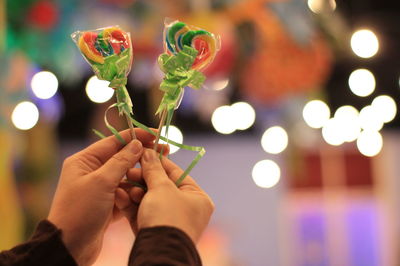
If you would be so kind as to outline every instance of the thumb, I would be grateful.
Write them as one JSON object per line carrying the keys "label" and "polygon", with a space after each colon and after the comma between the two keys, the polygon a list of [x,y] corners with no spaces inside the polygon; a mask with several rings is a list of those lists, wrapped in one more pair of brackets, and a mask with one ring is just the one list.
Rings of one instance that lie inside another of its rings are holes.
{"label": "thumb", "polygon": [[158,157],[158,154],[154,150],[148,149],[143,150],[143,155],[141,159],[142,174],[147,186],[149,190],[161,185],[173,184],[168,177]]}
{"label": "thumb", "polygon": [[111,157],[103,166],[96,170],[96,176],[100,176],[114,183],[119,183],[124,176],[130,168],[134,167],[139,160],[143,152],[143,148],[141,142],[135,139],[129,143],[122,149]]}

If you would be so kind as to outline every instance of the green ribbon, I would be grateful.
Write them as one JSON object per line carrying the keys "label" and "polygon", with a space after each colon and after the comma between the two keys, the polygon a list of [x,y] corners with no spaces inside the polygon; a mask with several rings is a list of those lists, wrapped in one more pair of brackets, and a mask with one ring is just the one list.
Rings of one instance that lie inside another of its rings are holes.
{"label": "green ribbon", "polygon": [[[191,47],[185,45],[182,51],[175,55],[163,54],[159,56],[158,61],[161,70],[165,73],[165,77],[160,85],[160,90],[165,92],[162,100],[156,114],[167,111],[166,124],[166,136],[168,133],[168,129],[172,119],[174,111],[177,107],[182,96],[184,87],[188,86],[194,89],[200,89],[205,80],[205,76],[200,72],[191,68],[197,55],[198,51]],[[127,49],[120,54],[106,57],[104,64],[93,64],[93,68],[97,74],[98,78],[110,81],[109,87],[116,88],[117,103],[110,106],[105,113],[104,120],[107,127],[118,140],[125,146],[126,143],[119,133],[107,120],[107,113],[112,108],[117,107],[120,115],[125,114],[132,122],[136,126],[155,136],[157,135],[146,126],[142,124],[133,118],[132,103],[125,85],[127,81],[126,74],[130,66],[131,56],[129,49]],[[178,187],[190,172],[204,155],[206,150],[203,147],[191,146],[178,143],[161,136],[159,137],[167,143],[186,150],[197,152],[196,156],[176,182]],[[97,130],[93,130],[95,134],[101,138],[106,136]],[[134,185],[147,190],[143,185],[135,182],[129,182]]]}
{"label": "green ribbon", "polygon": [[159,56],[158,61],[160,68],[165,74],[165,76],[159,87],[165,93],[156,114],[158,114],[165,110],[176,109],[183,91],[184,87],[188,86],[194,89],[200,89],[205,80],[205,76],[200,72],[191,68],[198,52],[197,50],[189,46],[184,46],[183,50],[175,55],[170,55],[165,53]]}
{"label": "green ribbon", "polygon": [[[166,143],[171,144],[175,146],[185,150],[197,152],[196,156],[189,165],[179,178],[175,183],[179,188],[180,185],[187,175],[189,175],[190,171],[196,166],[200,159],[204,156],[205,152],[206,152],[204,147],[196,146],[192,146],[181,144],[167,138],[160,136],[160,139],[164,140]],[[149,129],[148,127],[131,117],[132,122],[135,126],[140,128],[153,135],[156,136],[156,133]]]}
{"label": "green ribbon", "polygon": [[123,51],[119,54],[115,54],[108,56],[104,58],[104,64],[95,63],[91,64],[93,69],[99,79],[109,81],[110,83],[109,87],[117,89],[122,88],[126,85],[127,81],[126,77],[129,71],[131,62],[131,47]]}
{"label": "green ribbon", "polygon": [[[198,153],[189,165],[175,183],[179,187],[183,181],[189,174],[194,167],[196,166],[200,159],[204,156],[205,152],[204,147],[194,146],[185,145],[174,141],[162,136],[159,138],[167,143],[186,150],[196,152]],[[123,145],[127,144],[126,142],[115,128],[108,122],[107,118],[107,114],[109,110],[115,107],[118,107],[118,102],[108,107],[105,113],[104,120],[107,127],[112,133]],[[157,134],[143,124],[136,120],[131,116],[129,116],[132,122],[135,126],[144,130],[150,134],[156,136]],[[101,138],[106,138],[106,136],[97,130],[93,129],[94,133]],[[142,187],[145,191],[146,189],[142,184],[134,182],[129,181],[132,185]]]}

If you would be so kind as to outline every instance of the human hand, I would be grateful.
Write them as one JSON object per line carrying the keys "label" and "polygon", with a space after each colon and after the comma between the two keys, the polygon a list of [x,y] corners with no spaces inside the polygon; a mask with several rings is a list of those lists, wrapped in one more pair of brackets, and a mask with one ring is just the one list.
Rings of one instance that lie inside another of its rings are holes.
{"label": "human hand", "polygon": [[102,244],[104,231],[112,220],[115,196],[115,192],[124,176],[130,168],[134,167],[141,157],[144,147],[152,147],[155,137],[142,129],[135,129],[137,140],[132,141],[128,129],[120,133],[128,144],[124,146],[113,136],[106,138],[95,143],[83,150],[69,157],[64,161],[58,185],[49,214],[48,220],[62,230],[62,238],[66,246],[79,265],[88,265],[93,263],[99,254]]}
{"label": "human hand", "polygon": [[176,187],[175,182],[184,171],[164,156],[160,162],[158,154],[154,151],[149,149],[145,149],[140,161],[142,169],[131,169],[127,174],[127,178],[137,182],[142,176],[147,185],[147,192],[145,193],[139,188],[134,188],[127,192],[120,190],[117,195],[119,199],[116,202],[117,207],[126,215],[129,220],[134,231],[142,228],[158,226],[172,226],[180,229],[189,235],[194,242],[198,241],[201,235],[208,223],[214,208],[214,204],[210,198],[189,175],[186,177],[179,187]]}

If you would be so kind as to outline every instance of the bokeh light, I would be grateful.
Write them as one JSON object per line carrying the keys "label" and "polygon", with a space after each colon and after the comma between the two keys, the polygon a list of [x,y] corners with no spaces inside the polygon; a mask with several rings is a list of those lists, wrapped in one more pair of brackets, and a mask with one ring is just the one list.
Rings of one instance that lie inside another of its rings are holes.
{"label": "bokeh light", "polygon": [[254,165],[254,166],[252,170],[252,177],[256,185],[263,188],[270,188],[274,186],[279,182],[281,174],[280,168],[279,167],[274,161],[270,160],[263,160],[258,162]]}
{"label": "bokeh light", "polygon": [[304,106],[303,111],[303,117],[305,121],[310,127],[315,128],[320,128],[329,120],[330,116],[330,110],[327,104],[324,102],[320,100],[313,100],[311,101],[310,101]]}
{"label": "bokeh light", "polygon": [[33,92],[35,96],[41,99],[48,99],[54,96],[57,91],[58,87],[58,80],[56,76],[51,72],[47,71],[43,71],[36,73],[32,78],[31,83],[31,87]]}
{"label": "bokeh light", "polygon": [[368,70],[366,69],[357,69],[350,74],[348,82],[350,88],[353,93],[358,96],[363,97],[370,95],[375,89],[376,84],[374,75]]}
{"label": "bokeh light", "polygon": [[236,123],[234,115],[234,113],[231,108],[231,106],[226,105],[216,108],[212,115],[211,121],[213,126],[216,131],[222,134],[229,134],[233,133],[236,129]]}
{"label": "bokeh light", "polygon": [[285,150],[288,144],[288,135],[287,133],[282,127],[278,126],[275,126],[268,128],[264,133],[261,139],[261,144],[264,150],[269,153],[274,154],[276,154],[280,153]]}
{"label": "bokeh light", "polygon": [[375,131],[362,131],[357,141],[357,147],[360,152],[361,153],[366,156],[371,157],[376,156],[381,150],[383,145],[383,141],[382,136],[379,132]]}
{"label": "bokeh light", "polygon": [[253,107],[249,104],[245,102],[238,102],[231,105],[231,109],[235,118],[236,125],[236,129],[241,130],[245,130],[249,128],[254,124],[256,116],[256,113]]}
{"label": "bokeh light", "polygon": [[95,76],[92,76],[88,81],[86,85],[86,93],[89,99],[94,102],[97,103],[102,103],[106,102],[111,99],[114,93],[114,89],[108,87],[109,83],[108,81],[100,80]]}
{"label": "bokeh light", "polygon": [[364,58],[369,58],[375,55],[378,51],[379,47],[379,43],[378,39],[375,34],[371,31],[366,29],[362,29],[364,30],[359,30],[353,33],[353,34],[351,38],[351,47],[354,53],[358,56]]}
{"label": "bokeh light", "polygon": [[320,13],[326,10],[327,11],[332,11],[336,9],[336,1],[334,0],[308,0],[307,3],[308,6],[311,11],[315,13]]}
{"label": "bokeh light", "polygon": [[370,105],[368,105],[361,109],[359,117],[360,125],[362,129],[367,130],[378,131],[382,129],[383,125],[383,121],[381,116],[380,113],[376,112],[374,108]]}
{"label": "bokeh light", "polygon": [[15,127],[21,130],[28,130],[34,127],[38,121],[39,119],[39,111],[35,104],[32,104],[34,103],[27,101],[25,101],[18,104],[17,105],[14,109],[12,113],[11,120]]}
{"label": "bokeh light", "polygon": [[336,146],[343,144],[345,141],[345,135],[343,131],[342,125],[340,124],[340,120],[336,119],[337,118],[332,118],[326,123],[322,129],[322,134],[323,138],[327,143],[331,145]]}
{"label": "bokeh light", "polygon": [[218,91],[225,89],[228,85],[229,83],[229,79],[218,79],[220,80],[216,80],[210,83],[212,84],[210,85],[211,89]]}
{"label": "bokeh light", "polygon": [[[175,126],[171,125],[170,124],[168,131],[168,139],[181,144],[183,143],[183,135],[180,129]],[[170,149],[170,154],[176,153],[180,148],[174,145],[170,144],[169,143]],[[164,125],[161,130],[161,136],[166,137],[166,128]],[[166,142],[162,140],[160,140],[159,143],[161,144],[165,144]]]}
{"label": "bokeh light", "polygon": [[358,137],[361,131],[361,128],[359,120],[359,114],[358,110],[354,107],[349,105],[345,105],[337,109],[334,115],[334,118],[342,132],[341,133],[344,141],[349,142],[355,141]]}
{"label": "bokeh light", "polygon": [[393,120],[395,117],[397,113],[397,107],[396,103],[393,98],[387,95],[383,95],[376,97],[373,101],[371,105],[374,111],[378,113],[380,117],[383,122],[387,123]]}

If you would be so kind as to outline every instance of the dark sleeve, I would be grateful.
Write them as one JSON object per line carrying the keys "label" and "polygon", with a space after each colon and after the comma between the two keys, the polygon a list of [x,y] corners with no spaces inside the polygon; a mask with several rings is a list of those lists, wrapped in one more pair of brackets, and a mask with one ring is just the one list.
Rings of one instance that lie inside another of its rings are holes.
{"label": "dark sleeve", "polygon": [[159,227],[154,227],[142,229],[138,232],[135,242],[130,255],[129,262],[129,266],[184,266],[201,266],[202,264],[199,255],[193,242],[184,232],[176,228],[164,226],[157,226]]}
{"label": "dark sleeve", "polygon": [[62,241],[61,236],[61,230],[55,227],[53,224],[46,220],[40,222],[30,240],[15,247],[10,250],[1,252],[0,255],[0,265],[3,266],[51,266],[55,265],[60,266],[75,266],[77,265]]}

